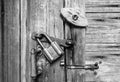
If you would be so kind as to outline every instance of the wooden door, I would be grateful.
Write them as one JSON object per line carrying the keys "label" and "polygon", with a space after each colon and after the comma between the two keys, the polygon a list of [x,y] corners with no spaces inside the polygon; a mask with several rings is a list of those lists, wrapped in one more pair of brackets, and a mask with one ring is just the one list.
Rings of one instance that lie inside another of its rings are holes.
{"label": "wooden door", "polygon": [[[78,51],[74,50],[75,54],[73,58],[73,59],[67,60],[68,64],[73,60],[75,64],[83,64],[83,58],[82,58],[84,51],[84,45],[85,29],[79,29],[81,28],[74,29],[73,25],[71,30],[70,27],[67,23],[65,23],[61,17],[60,12],[61,8],[66,7],[75,7],[77,4],[83,11],[84,9],[84,1],[82,0],[75,0],[77,1],[71,0],[28,0],[21,0],[21,68],[21,82],[28,82],[35,81],[31,79],[31,71],[30,64],[31,66],[30,59],[30,50],[36,46],[36,42],[31,39],[31,36],[33,32],[45,32],[51,36],[61,39],[74,39],[74,37],[76,37],[75,41],[78,43],[74,46],[77,50]],[[83,80],[83,75],[79,75],[79,72],[80,74],[81,70],[73,70],[75,71],[68,70],[67,77],[68,78],[64,78],[66,77],[65,69],[61,67],[60,66],[60,60],[64,59],[64,56],[62,57],[52,64],[48,63],[48,62],[46,59],[45,67],[42,74],[37,78],[36,82],[74,82],[78,82],[76,81],[82,82]],[[71,51],[66,51],[67,56],[68,55],[67,59],[69,59],[72,54]],[[81,12],[84,13],[84,11]],[[78,4],[79,2],[79,6]],[[76,4],[73,4],[74,3]],[[83,5],[80,5],[81,4]],[[82,50],[79,50],[80,49]]]}
{"label": "wooden door", "polygon": [[[119,26],[120,22],[120,10],[120,1],[118,0],[0,0],[0,36],[0,82],[31,82],[35,81],[31,79],[31,69],[30,65],[31,65],[30,55],[31,49],[35,47],[36,46],[36,42],[31,39],[31,36],[33,32],[41,32],[39,31],[45,32],[51,36],[62,39],[71,39],[75,41],[75,44],[72,50],[65,50],[66,55],[66,60],[67,64],[80,64],[78,65],[90,64],[101,61],[101,63],[99,69],[95,71],[88,71],[77,69],[79,70],[70,70],[60,67],[60,60],[65,58],[65,56],[63,56],[54,63],[53,64],[49,64],[47,60],[45,60],[46,64],[45,68],[42,74],[37,78],[36,82],[119,82],[120,72],[119,68],[120,64],[120,58],[119,60],[120,50],[119,52],[120,46],[120,38],[119,40],[120,32]],[[85,14],[85,9],[86,11],[86,17],[88,18],[88,22],[89,24],[87,28],[77,28],[74,26],[63,21],[61,17],[60,12],[61,8],[68,7],[76,7],[76,6],[80,8],[82,11],[81,13]]]}
{"label": "wooden door", "polygon": [[[0,39],[0,75],[0,82],[32,82],[31,75],[31,69],[30,65],[31,65],[30,55],[31,49],[35,47],[36,46],[36,42],[31,39],[31,36],[33,32],[41,32],[39,31],[45,32],[51,36],[62,39],[70,39],[76,37],[76,40],[77,44],[73,47],[77,48],[77,52],[75,52],[75,54],[73,58],[75,64],[83,64],[83,58],[82,58],[84,51],[84,40],[85,30],[83,29],[70,29],[70,26],[65,23],[62,19],[60,13],[61,8],[66,7],[73,7],[77,5],[78,6],[83,10],[84,10],[84,1],[82,0],[75,0],[77,1],[71,0],[0,0],[0,5],[1,3],[0,10],[0,22]],[[69,82],[76,82],[81,80],[81,82],[82,82],[83,76],[81,75],[78,76],[78,72],[81,72],[81,70],[68,71],[69,75],[67,79],[65,79],[64,69],[60,67],[60,60],[64,58],[65,57],[60,57],[62,58],[58,60],[53,64],[46,64],[46,70],[45,68],[42,75],[38,77],[37,81],[40,82],[65,82],[65,80]],[[72,54],[71,52],[67,51],[66,52],[67,55]],[[71,62],[71,59],[66,62]],[[79,51],[78,52],[79,49],[83,49]],[[48,62],[46,59],[46,63]],[[77,60],[74,59],[78,58],[77,59]]]}

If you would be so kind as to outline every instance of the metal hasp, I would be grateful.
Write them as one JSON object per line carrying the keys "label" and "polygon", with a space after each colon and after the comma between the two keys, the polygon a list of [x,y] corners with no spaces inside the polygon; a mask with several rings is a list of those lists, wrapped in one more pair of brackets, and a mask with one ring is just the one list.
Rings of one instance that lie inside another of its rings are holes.
{"label": "metal hasp", "polygon": [[80,9],[78,8],[62,8],[61,10],[61,14],[63,17],[65,19],[70,23],[76,26],[80,27],[84,27],[88,26],[88,22],[87,19],[84,14],[82,14]]}
{"label": "metal hasp", "polygon": [[[37,42],[37,47],[32,49],[31,50],[31,77],[34,79],[39,75],[42,73],[43,67],[41,66],[43,66],[45,62],[39,61],[39,55],[37,54],[45,55],[45,56],[51,64],[52,62],[53,64],[53,61],[58,59],[58,58],[65,52],[61,50],[61,47],[68,48],[72,47],[72,46],[74,43],[70,40],[60,39],[48,36],[47,34],[41,33],[39,34],[34,32],[33,34],[32,32],[32,36],[31,38]],[[49,44],[49,45],[48,49],[45,45],[42,44],[45,43]],[[46,53],[43,53],[44,52]]]}
{"label": "metal hasp", "polygon": [[[72,43],[69,39],[69,41],[65,40],[59,40],[61,39],[57,40],[56,38],[49,37],[45,32],[44,34],[43,32],[39,34],[35,33],[32,35],[32,37],[38,44],[38,46],[39,44],[42,49],[46,58],[47,58],[50,63],[52,63],[56,60],[62,55],[64,54],[64,52],[60,46],[61,45],[65,47],[69,47]],[[48,46],[47,48],[44,44],[43,46],[43,42],[45,42],[49,45]],[[53,39],[55,40],[52,40]],[[58,41],[60,42],[57,42]]]}
{"label": "metal hasp", "polygon": [[98,64],[100,63],[96,62],[95,64],[91,64],[81,65],[67,65],[65,66],[64,61],[61,61],[60,64],[60,66],[68,68],[66,69],[80,69],[89,70],[93,71],[99,69],[99,65]]}
{"label": "metal hasp", "polygon": [[[69,48],[73,46],[74,44],[75,43],[71,40],[62,39],[56,38],[49,36],[48,36],[52,41],[56,41],[58,44],[59,45],[62,47],[67,48]],[[45,38],[40,35],[40,33],[33,32],[32,35],[32,39],[34,40],[38,39],[37,38],[41,40],[41,42],[43,42],[47,43],[48,42]]]}

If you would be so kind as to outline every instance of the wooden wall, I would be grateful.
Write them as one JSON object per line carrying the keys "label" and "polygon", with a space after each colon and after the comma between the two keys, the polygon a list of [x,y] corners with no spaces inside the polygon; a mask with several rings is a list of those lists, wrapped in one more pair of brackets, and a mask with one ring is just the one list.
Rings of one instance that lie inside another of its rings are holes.
{"label": "wooden wall", "polygon": [[[2,82],[2,29],[0,29],[0,75],[1,77],[0,78],[0,82]],[[0,5],[0,28],[2,27],[1,22],[2,24],[1,17],[2,15],[1,14],[2,10],[1,9],[2,9]],[[1,6],[1,2],[0,0],[0,4]]]}
{"label": "wooden wall", "polygon": [[0,82],[20,82],[20,36],[19,38],[20,34],[20,28],[19,13],[20,5],[19,0],[1,0],[1,10],[2,8],[1,12],[2,10],[1,17],[2,15],[1,20],[2,18],[1,22],[2,28],[1,26],[2,32],[1,30],[2,35],[2,39],[1,37],[2,43],[1,42],[2,46],[1,47],[2,51],[2,73],[1,77],[2,75],[2,81]]}
{"label": "wooden wall", "polygon": [[101,65],[100,63],[100,68],[96,72],[88,73],[85,75],[87,76],[86,80],[88,80],[88,79],[92,81],[99,82],[119,82],[120,80],[120,45],[120,1],[118,0],[86,0],[86,15],[88,19],[89,24],[88,28],[86,32],[86,56],[85,54],[86,63],[90,63],[98,61],[101,61],[102,63]]}
{"label": "wooden wall", "polygon": [[[30,54],[31,48],[34,48],[36,44],[31,38],[32,32],[37,31],[35,32],[39,32],[41,31],[46,32],[50,35],[59,38],[63,39],[64,38],[70,38],[70,39],[75,37],[77,36],[75,36],[78,32],[80,37],[77,37],[76,41],[76,42],[80,42],[82,43],[78,45],[80,49],[81,47],[83,51],[77,52],[75,52],[76,56],[73,57],[76,59],[73,59],[75,64],[83,64],[83,58],[84,60],[85,58],[85,63],[90,63],[90,64],[95,62],[100,61],[102,62],[99,69],[93,72],[89,71],[85,71],[83,72],[80,70],[75,71],[71,70],[68,73],[68,82],[77,81],[76,78],[84,82],[83,79],[85,77],[85,82],[119,82],[120,78],[120,62],[120,50],[120,38],[119,40],[120,34],[120,1],[118,0],[86,0],[86,15],[88,19],[88,23],[89,23],[88,27],[86,30],[86,42],[85,40],[85,29],[81,29],[81,31],[78,31],[78,29],[68,29],[68,25],[63,23],[63,21],[60,16],[60,9],[64,7],[73,7],[76,5],[72,3],[78,2],[80,7],[81,6],[84,11],[84,0],[0,0],[0,34],[0,82],[32,82],[30,75],[31,74],[30,69],[31,71],[30,64]],[[62,69],[59,65],[60,61],[59,60],[51,66],[46,60],[46,67],[42,75],[38,78],[38,82],[63,82],[65,81],[64,74],[64,69]],[[85,47],[85,56],[84,53],[84,47],[85,41],[86,43]],[[67,53],[70,57],[71,52],[67,51]],[[71,64],[71,61],[68,61],[69,64]],[[73,34],[72,36],[70,33],[71,31]],[[79,58],[80,56],[80,60],[78,60]],[[80,39],[83,38],[82,40]]]}

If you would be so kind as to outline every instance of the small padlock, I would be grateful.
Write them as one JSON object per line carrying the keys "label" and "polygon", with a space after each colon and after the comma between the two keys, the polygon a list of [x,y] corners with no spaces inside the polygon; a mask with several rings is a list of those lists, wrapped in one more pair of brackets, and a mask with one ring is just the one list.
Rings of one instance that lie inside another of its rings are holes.
{"label": "small padlock", "polygon": [[46,58],[48,59],[50,63],[51,63],[58,58],[64,53],[60,46],[57,44],[57,42],[51,40],[47,34],[43,33],[41,33],[40,36],[44,37],[48,40],[49,46],[50,47],[44,47],[42,43],[38,37],[37,40],[39,44],[42,48],[45,53]]}

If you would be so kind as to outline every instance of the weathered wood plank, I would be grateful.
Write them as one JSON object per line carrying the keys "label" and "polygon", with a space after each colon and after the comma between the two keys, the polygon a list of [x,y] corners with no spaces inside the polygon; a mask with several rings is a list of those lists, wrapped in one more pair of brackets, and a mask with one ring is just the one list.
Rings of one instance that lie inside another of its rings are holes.
{"label": "weathered wood plank", "polygon": [[19,49],[20,44],[19,46],[20,41],[19,37],[20,33],[19,18],[19,0],[4,0],[4,8],[5,10],[4,14],[5,12],[4,23],[4,36],[3,34],[4,40],[4,44],[3,63],[4,61],[3,65],[4,63],[3,68],[4,73],[3,76],[4,74],[3,78],[4,80],[2,81],[7,82],[20,82],[20,59],[19,61],[20,57],[20,50],[19,52],[20,48]]}
{"label": "weathered wood plank", "polygon": [[27,16],[27,0],[20,0],[21,5],[20,3],[21,7],[20,5],[21,9],[20,7],[21,11],[20,9],[21,12],[20,13],[21,18],[20,16],[21,25],[20,29],[21,27],[21,47],[20,45],[21,49],[21,79],[20,77],[21,81],[22,82],[27,82],[26,78],[27,80],[26,75],[27,75],[26,70],[29,68],[27,67],[26,66],[26,61],[27,57],[26,53],[30,53],[26,51],[27,49],[26,50],[27,46],[27,26],[26,28],[27,24],[26,26]]}
{"label": "weathered wood plank", "polygon": [[116,26],[117,27],[113,26],[96,26],[98,25],[94,26],[96,25],[90,25],[92,26],[88,26],[88,28],[86,34],[98,33],[99,35],[99,33],[104,34],[108,33],[109,34],[119,34],[120,32],[120,28]]}
{"label": "weathered wood plank", "polygon": [[[109,7],[109,4],[108,7],[103,7],[105,6],[100,7],[95,7],[97,6],[93,7],[89,7],[87,8],[86,6],[86,13],[120,13],[119,9],[120,11],[120,7]],[[104,5],[106,6],[108,5]]]}
{"label": "weathered wood plank", "polygon": [[85,54],[85,59],[89,60],[90,59],[97,59],[95,60],[99,59],[103,59],[109,57],[114,58],[115,57],[119,57],[120,55],[120,51],[103,51],[105,52],[97,51],[86,51]]}
{"label": "weathered wood plank", "polygon": [[115,1],[113,2],[105,2],[107,1],[101,2],[102,1],[96,2],[91,2],[93,1],[89,2],[86,2],[85,6],[86,5],[85,7],[87,8],[91,7],[95,8],[93,7],[99,7],[103,8],[104,7],[108,7],[113,8],[111,7],[116,8],[120,7],[120,2]]}
{"label": "weathered wood plank", "polygon": [[100,52],[109,51],[107,52],[112,51],[119,51],[120,49],[120,44],[86,44],[86,51],[90,51],[88,52],[93,51],[102,51]]}
{"label": "weathered wood plank", "polygon": [[[46,23],[45,21],[46,26],[46,30],[47,34],[48,34],[54,37],[58,38],[63,39],[64,35],[63,25],[63,21],[60,16],[60,10],[63,6],[63,0],[48,0],[48,2],[46,2],[46,9],[45,7],[46,11],[45,14],[46,14],[45,18],[46,16]],[[50,65],[48,72],[48,76],[45,77],[46,78],[48,77],[48,81],[45,82],[62,82],[60,81],[64,82],[64,70],[62,69],[61,68],[59,64],[61,59],[61,58],[57,60],[57,61]]]}
{"label": "weathered wood plank", "polygon": [[[91,26],[87,31],[86,34],[98,33],[98,34],[101,33],[101,34],[105,34],[108,33],[108,34],[119,34],[120,33],[120,29],[119,28],[118,29],[115,28],[115,29],[113,29],[111,30],[112,27],[109,28],[109,27],[107,28],[107,27],[100,27],[101,29],[98,28],[96,27],[96,28],[92,28]],[[102,28],[103,28],[103,29]]]}
{"label": "weathered wood plank", "polygon": [[[91,18],[91,20],[94,19],[107,19],[116,20],[120,20],[120,13],[89,13],[85,15],[87,16],[86,17],[90,20]],[[101,22],[102,22],[102,21],[101,20]]]}
{"label": "weathered wood plank", "polygon": [[[101,1],[97,2],[96,1],[95,2],[91,0],[90,2],[86,2],[86,4],[85,4],[86,6],[85,7],[95,7],[96,6],[96,7],[100,7],[101,6],[102,7],[102,6],[104,7],[105,6],[106,7],[106,6],[117,7],[120,5],[120,1],[115,1],[113,0],[113,1],[111,0],[111,1],[104,1],[104,2],[103,1],[101,2]],[[105,6],[105,5],[107,5]],[[112,2],[111,1],[112,1]]]}
{"label": "weathered wood plank", "polygon": [[[65,28],[65,30],[68,30],[64,32],[66,32],[66,35],[65,35],[67,39],[73,38],[72,39],[74,40],[75,44],[72,55],[72,57],[70,52],[67,52],[67,54],[68,56],[66,57],[70,57],[71,55],[71,59],[69,58],[68,58],[67,63],[69,64],[73,64],[82,65],[83,63],[83,58],[84,52],[85,42],[84,44],[85,40],[85,29],[83,28],[77,28],[73,26],[66,25]],[[84,80],[84,75],[80,73],[83,72],[79,69],[80,70],[71,70],[73,71],[68,70],[68,75],[69,73],[68,78],[68,82],[83,82]],[[79,7],[81,9],[81,13],[84,14],[85,14],[85,10],[84,12],[85,9],[84,0],[65,0],[65,7],[74,7],[72,8],[77,7]]]}
{"label": "weathered wood plank", "polygon": [[[27,0],[27,18],[23,19],[25,21],[26,19],[26,26],[23,27],[25,28],[21,29],[25,31],[23,31],[26,35],[27,36],[23,36],[22,39],[22,40],[26,40],[26,42],[22,43],[26,45],[23,46],[23,49],[26,49],[22,51],[26,51],[26,59],[25,57],[26,61],[26,67],[28,68],[24,69],[26,72],[25,79],[26,77],[26,82],[35,82],[31,77],[31,63],[30,59],[31,55],[30,53],[32,48],[35,48],[36,47],[36,43],[35,41],[31,39],[31,36],[33,32],[41,32],[39,31],[45,32],[46,28],[45,26],[46,26],[44,22],[45,22],[45,15],[44,17],[45,13],[45,6],[46,0]],[[23,11],[23,17],[24,15],[25,11],[24,13]],[[43,80],[42,78],[41,81]],[[24,26],[24,23],[23,24]]]}
{"label": "weathered wood plank", "polygon": [[120,34],[109,34],[105,33],[107,34],[102,33],[104,34],[100,33],[93,33],[91,34],[86,34],[86,43],[120,43],[119,40],[120,42],[119,36],[120,38]]}
{"label": "weathered wood plank", "polygon": [[119,14],[120,15],[119,13],[113,13],[115,14],[111,13],[110,14],[106,13],[93,13],[95,14],[90,13],[86,15],[88,19],[89,26],[92,24],[100,25],[101,23],[102,27],[104,24],[104,26],[109,25],[115,25],[119,26],[120,24],[119,25],[120,18]]}
{"label": "weathered wood plank", "polygon": [[2,27],[3,23],[2,25],[2,20],[1,20],[3,15],[2,14],[1,12],[3,12],[3,5],[1,5],[2,2],[3,4],[3,1],[1,0],[0,2],[0,82],[2,82],[2,77],[3,79],[2,73],[3,75],[2,68],[2,58],[3,60],[2,55],[2,47],[3,49],[2,44],[2,32],[3,34],[2,30],[3,28]]}
{"label": "weathered wood plank", "polygon": [[[99,66],[99,69],[94,72],[87,71],[86,74],[87,76],[86,77],[90,77],[91,81],[95,81],[99,82],[103,81],[101,82],[119,82],[120,78],[119,80],[120,73],[120,69],[119,71],[120,65],[119,61],[120,63],[120,51],[110,51],[108,52],[86,52],[85,58],[86,60],[86,64],[94,63],[97,62],[101,61],[102,62]],[[88,78],[85,79],[89,81]],[[114,76],[115,78],[115,79],[113,78]]]}
{"label": "weathered wood plank", "polygon": [[97,1],[99,0],[92,0],[94,1],[90,0],[92,1],[88,0],[86,2],[86,12],[87,12],[91,13],[89,12],[94,13],[99,13],[97,12],[102,13],[108,12],[109,13],[114,12],[112,13],[117,12],[117,13],[120,12],[119,9],[120,11],[120,1],[114,0],[116,1],[112,0],[103,0]]}
{"label": "weathered wood plank", "polygon": [[120,1],[118,0],[86,0],[86,3],[91,3],[91,4],[95,3],[96,5],[96,3],[98,4],[105,3],[103,4],[108,3],[106,4],[113,3],[120,3]]}
{"label": "weathered wood plank", "polygon": [[[29,10],[28,11],[29,15],[28,13],[28,19],[27,17],[29,28],[26,30],[31,33],[28,34],[31,35],[32,33],[32,32],[36,31],[37,32],[41,32],[39,31],[45,32],[51,36],[59,38],[63,38],[64,33],[63,32],[63,22],[61,18],[60,17],[60,10],[63,6],[63,1],[61,0],[56,1],[54,0],[30,0],[28,3]],[[46,68],[42,71],[44,72],[38,77],[37,81],[44,82],[59,82],[63,81],[63,71],[60,67],[59,64],[59,60],[54,63],[50,65],[47,60],[46,63],[44,67]],[[30,50],[30,48],[35,47],[35,45],[34,41],[30,40],[28,44],[27,45],[29,48],[27,52],[27,54]],[[29,59],[27,59],[27,63],[29,63]],[[27,41],[32,38],[29,37]],[[29,79],[30,79],[30,75],[29,75]],[[27,71],[28,72],[31,72],[29,71],[31,70]],[[29,74],[30,74],[31,73],[27,73]],[[30,57],[29,55],[28,57]],[[28,64],[27,66],[29,66]],[[29,82],[28,80],[27,82]]]}
{"label": "weathered wood plank", "polygon": [[[92,81],[99,82],[119,82],[120,78],[119,79],[120,73],[120,69],[119,71],[120,65],[119,61],[120,63],[120,57],[116,56],[118,57],[112,57],[114,56],[102,59],[98,59],[94,58],[87,60],[86,59],[86,63],[93,63],[99,61],[103,62],[99,65],[99,69],[94,72],[89,71],[87,72],[86,73],[87,76],[92,76],[91,79],[92,77],[91,82]],[[88,80],[88,82],[90,81],[90,79],[89,81],[86,77],[86,80]]]}
{"label": "weathered wood plank", "polygon": [[87,16],[89,24],[86,34],[86,50],[84,58],[85,56],[86,63],[90,63],[88,64],[94,63],[100,61],[103,63],[101,65],[100,63],[100,68],[94,72],[88,71],[86,73],[86,82],[119,82],[120,70],[118,70],[120,67],[119,63],[120,59],[119,42],[120,44],[119,38],[120,28],[119,30],[120,25],[119,20],[120,22],[119,15],[120,1],[118,0],[87,0],[86,2],[86,6],[87,12],[90,12],[85,16]]}

